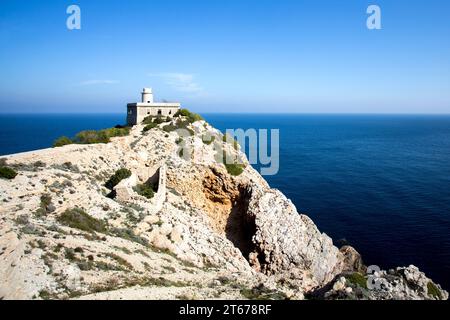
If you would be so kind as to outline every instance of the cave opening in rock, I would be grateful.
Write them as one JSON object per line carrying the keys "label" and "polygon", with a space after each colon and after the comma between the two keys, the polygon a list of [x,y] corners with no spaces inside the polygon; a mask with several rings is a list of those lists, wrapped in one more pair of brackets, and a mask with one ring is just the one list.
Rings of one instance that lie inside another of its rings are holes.
{"label": "cave opening in rock", "polygon": [[251,187],[245,184],[238,183],[223,172],[212,169],[209,173],[205,175],[203,182],[203,192],[207,200],[204,207],[210,219],[212,227],[219,233],[223,234],[226,238],[232,242],[235,247],[239,249],[245,259],[249,262],[249,254],[255,251],[252,239],[256,231],[256,227],[254,217],[248,214],[248,208],[251,195]]}
{"label": "cave opening in rock", "polygon": [[250,191],[244,187],[240,187],[239,192],[236,198],[232,199],[232,203],[228,218],[227,217],[225,228],[225,235],[242,253],[247,260],[249,259],[249,254],[254,251],[254,246],[252,238],[256,231],[255,218],[247,214],[248,207],[250,196]]}

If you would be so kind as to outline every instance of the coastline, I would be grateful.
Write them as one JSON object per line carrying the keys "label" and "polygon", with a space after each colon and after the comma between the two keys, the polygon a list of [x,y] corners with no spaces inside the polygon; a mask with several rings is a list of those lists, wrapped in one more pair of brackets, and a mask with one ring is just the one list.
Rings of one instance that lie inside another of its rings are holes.
{"label": "coastline", "polygon": [[[186,284],[179,287],[189,292],[191,286],[186,283],[187,274],[180,269],[183,264],[190,264],[199,271],[210,264],[212,269],[201,271],[202,276],[210,281],[223,273],[230,277],[233,272],[239,272],[241,290],[236,290],[219,283],[215,284],[233,297],[244,294],[247,287],[257,287],[259,282],[265,282],[268,287],[262,291],[298,300],[325,286],[332,286],[323,297],[331,299],[337,295],[346,294],[354,297],[372,295],[360,284],[351,282],[351,275],[358,274],[365,278],[363,265],[357,251],[347,247],[339,251],[328,236],[319,232],[311,219],[298,213],[294,205],[279,191],[271,189],[261,176],[248,164],[242,175],[231,177],[214,158],[211,147],[199,140],[204,130],[219,134],[214,128],[200,122],[191,124],[195,134],[188,142],[200,148],[193,154],[199,158],[192,162],[183,161],[177,153],[176,134],[154,129],[143,135],[141,126],[135,126],[129,136],[114,138],[107,144],[66,146],[13,156],[7,159],[8,164],[19,170],[19,176],[13,180],[21,185],[18,192],[2,180],[2,186],[12,198],[26,196],[19,201],[24,208],[19,210],[13,199],[2,211],[12,219],[7,224],[23,236],[11,242],[11,233],[1,235],[8,238],[8,247],[18,240],[26,251],[26,241],[36,239],[35,233],[22,233],[32,227],[40,230],[76,205],[97,220],[115,224],[110,215],[119,214],[124,203],[105,197],[102,183],[124,160],[130,170],[145,180],[142,169],[153,171],[163,163],[168,164],[167,183],[167,201],[159,213],[147,215],[149,203],[134,195],[128,208],[136,206],[145,208],[134,223],[131,232],[159,249],[150,254],[160,262],[150,267],[160,269],[165,249],[177,256],[171,264],[171,269],[180,270],[165,277],[165,281],[180,281]],[[78,278],[91,279],[94,274],[100,280],[109,281],[109,272],[102,272],[95,264],[86,270],[80,269],[80,263],[84,261],[83,255],[75,254],[75,261],[68,261],[72,274],[51,280],[55,264],[67,263],[67,258],[52,258],[44,264],[44,271],[50,266],[50,278],[44,275],[41,284],[50,282],[85,292],[81,297],[89,298],[86,285]],[[136,245],[108,232],[106,243],[112,248],[105,252],[87,239],[82,240],[84,251],[101,250],[103,255],[113,257],[119,255],[128,270],[142,271],[142,262],[135,261],[137,256],[128,252],[139,250]],[[427,292],[409,290],[404,281],[420,280],[420,288],[426,287],[430,280],[416,268],[399,268],[392,273],[381,272],[377,275],[385,280],[388,275],[399,281],[393,290],[385,292],[386,296],[427,298]],[[51,193],[55,209],[41,217],[30,215],[24,225],[13,225],[15,221],[34,206],[39,207],[39,195],[45,190]],[[30,259],[39,266],[39,256],[57,244],[49,236],[37,236],[45,244],[45,248],[31,249]],[[79,181],[76,186],[56,190],[55,182],[65,184],[62,174],[70,175],[72,181]],[[297,290],[292,290],[277,283],[276,279],[291,279]],[[64,246],[69,248],[83,239],[82,233],[78,236],[70,236]],[[224,143],[223,148],[245,160],[245,155]],[[10,289],[22,284],[18,278],[6,278]],[[30,183],[36,185],[34,193],[20,191]],[[121,253],[114,249],[118,242],[127,249]],[[159,290],[152,284],[147,293],[158,294]],[[51,289],[51,297],[60,297],[62,293]],[[122,217],[117,222],[130,224],[130,218]],[[74,227],[58,226],[66,233]],[[157,147],[162,153],[158,155],[149,152]],[[247,230],[254,223],[255,230],[253,235]],[[107,294],[123,294],[125,288]],[[36,295],[36,287],[25,294]],[[33,173],[30,177],[22,174],[23,170]],[[40,167],[29,166],[40,160]],[[180,292],[171,290],[173,299]],[[168,298],[161,293],[153,298]],[[26,267],[29,262],[14,263]],[[446,298],[446,291],[439,291],[442,297]],[[91,297],[101,299],[104,295],[95,295]],[[240,219],[246,215],[250,221]],[[201,291],[206,297],[210,293]],[[188,281],[200,281],[196,278]]]}

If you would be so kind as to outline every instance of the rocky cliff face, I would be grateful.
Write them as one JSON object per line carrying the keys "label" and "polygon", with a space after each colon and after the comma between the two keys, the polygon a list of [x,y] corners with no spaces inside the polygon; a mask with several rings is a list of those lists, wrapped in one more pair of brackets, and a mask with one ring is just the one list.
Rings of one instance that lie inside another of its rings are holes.
{"label": "rocky cliff face", "polygon": [[[221,133],[203,121],[197,121],[187,127],[192,134],[181,139],[178,132],[162,129],[166,123],[144,132],[141,125],[133,127],[129,136],[116,138],[108,144],[72,145],[5,157],[4,162],[19,173],[13,180],[0,179],[0,299],[54,298],[111,299],[207,299],[211,298],[234,299],[256,298],[277,299],[302,299],[306,297],[333,299],[447,299],[448,294],[413,266],[375,273],[375,282],[382,279],[382,285],[368,286],[366,269],[358,253],[351,247],[337,248],[328,236],[320,232],[309,217],[298,213],[294,205],[280,191],[271,189],[264,179],[251,167],[238,147],[223,141]],[[238,176],[230,175],[224,165],[218,162],[218,150],[244,162],[245,168]],[[120,168],[129,169],[133,176],[123,181],[116,191],[105,188],[105,182]],[[158,202],[139,195],[138,184],[160,182],[156,195]],[[213,143],[203,141],[205,136],[214,137]],[[164,184],[157,174],[164,174]],[[182,145],[186,151],[179,152]]]}

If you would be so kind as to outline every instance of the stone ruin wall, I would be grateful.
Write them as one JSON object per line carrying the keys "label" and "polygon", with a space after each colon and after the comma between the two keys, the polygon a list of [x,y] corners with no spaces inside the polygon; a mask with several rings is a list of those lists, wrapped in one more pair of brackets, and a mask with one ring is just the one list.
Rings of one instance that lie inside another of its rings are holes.
{"label": "stone ruin wall", "polygon": [[164,203],[166,199],[166,184],[167,180],[166,173],[166,165],[164,164],[155,170],[150,169],[146,172],[139,172],[140,180],[134,171],[129,178],[122,180],[114,189],[116,192],[116,199],[120,201],[127,202],[138,202],[143,201],[143,197],[137,194],[133,189],[139,182],[139,180],[146,182],[148,180],[152,177],[157,174],[158,176],[158,191],[154,195],[153,199],[145,199],[146,202],[150,203],[151,207],[149,210],[149,214],[154,214],[161,210]]}

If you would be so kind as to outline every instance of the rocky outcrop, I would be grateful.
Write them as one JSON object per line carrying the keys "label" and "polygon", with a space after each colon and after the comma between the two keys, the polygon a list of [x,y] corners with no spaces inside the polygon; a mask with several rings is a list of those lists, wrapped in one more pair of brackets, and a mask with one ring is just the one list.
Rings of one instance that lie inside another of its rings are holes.
{"label": "rocky outcrop", "polygon": [[341,246],[340,251],[344,258],[343,261],[344,266],[343,267],[343,271],[355,271],[360,273],[365,274],[367,270],[367,268],[364,264],[361,256],[353,247],[346,245],[342,247]]}
{"label": "rocky outcrop", "polygon": [[331,289],[323,294],[322,298],[329,299],[342,299],[389,300],[448,300],[448,293],[437,285],[415,266],[412,265],[408,267],[401,267],[387,271],[380,270],[368,276],[364,276],[358,273],[348,273],[341,276],[331,285]]}
{"label": "rocky outcrop", "polygon": [[[306,295],[327,299],[446,299],[448,294],[414,267],[379,272],[376,277],[386,280],[389,285],[367,288],[370,278],[358,252],[350,247],[337,248],[329,237],[319,231],[311,219],[299,213],[293,203],[279,191],[272,188],[248,163],[244,154],[234,145],[223,141],[222,134],[201,120],[187,126],[192,134],[180,136],[176,131],[163,131],[164,123],[144,133],[141,125],[133,127],[129,136],[114,139],[108,144],[74,145],[9,156],[3,161],[19,173],[14,180],[0,180],[0,299],[65,298],[108,299],[208,299],[277,298],[302,299]],[[160,167],[158,179],[160,187],[154,200],[150,200],[136,193],[134,186],[152,178]],[[245,167],[241,175],[231,176],[217,158],[219,153],[226,153],[242,161]],[[117,186],[115,199],[104,183],[120,168],[127,168],[133,174]],[[203,142],[203,136],[208,136],[210,143]]]}
{"label": "rocky outcrop", "polygon": [[254,248],[252,257],[258,261],[258,267],[265,273],[274,274],[295,269],[307,272],[320,285],[327,283],[343,270],[343,256],[333,244],[331,238],[320,232],[311,220],[307,216],[299,214],[290,200],[277,190],[265,190],[254,184],[251,190],[251,195],[247,213],[254,223],[255,233],[252,239]]}

